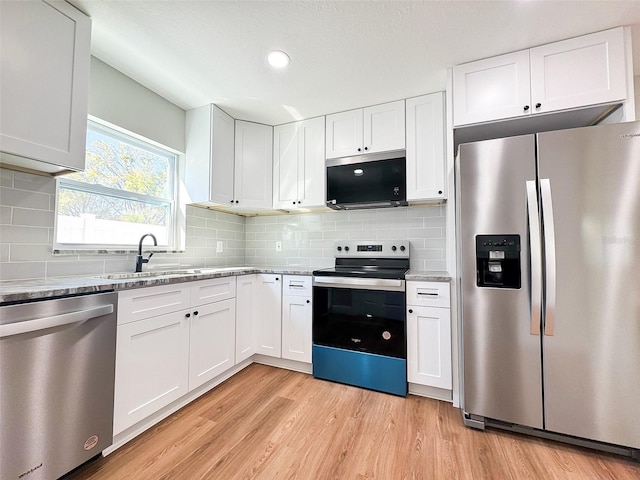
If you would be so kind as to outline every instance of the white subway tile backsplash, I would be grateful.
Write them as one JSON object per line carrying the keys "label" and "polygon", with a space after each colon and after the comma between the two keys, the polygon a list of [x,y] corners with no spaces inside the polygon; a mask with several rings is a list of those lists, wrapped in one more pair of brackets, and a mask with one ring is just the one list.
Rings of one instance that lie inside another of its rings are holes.
{"label": "white subway tile backsplash", "polygon": [[[412,268],[423,270],[444,270],[446,266],[446,216],[444,206],[419,206],[351,211],[331,211],[316,213],[245,217],[193,206],[186,206],[186,251],[182,253],[156,253],[145,269],[153,270],[244,265],[267,266],[301,266],[313,268],[325,268],[334,265],[334,241],[343,239],[374,240],[410,239]],[[0,280],[35,278],[47,276],[93,274],[134,270],[135,254],[82,255],[52,255],[55,179],[0,169],[0,263]],[[216,253],[217,241],[223,241],[223,253]],[[282,241],[282,252],[275,252],[275,241]]]}

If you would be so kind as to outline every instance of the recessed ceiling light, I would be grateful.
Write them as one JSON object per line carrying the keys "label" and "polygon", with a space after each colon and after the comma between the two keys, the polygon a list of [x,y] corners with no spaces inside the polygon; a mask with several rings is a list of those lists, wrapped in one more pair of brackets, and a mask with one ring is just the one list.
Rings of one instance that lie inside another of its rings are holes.
{"label": "recessed ceiling light", "polygon": [[283,68],[287,66],[290,62],[290,58],[284,51],[275,50],[270,52],[267,57],[267,60],[270,65],[275,68]]}

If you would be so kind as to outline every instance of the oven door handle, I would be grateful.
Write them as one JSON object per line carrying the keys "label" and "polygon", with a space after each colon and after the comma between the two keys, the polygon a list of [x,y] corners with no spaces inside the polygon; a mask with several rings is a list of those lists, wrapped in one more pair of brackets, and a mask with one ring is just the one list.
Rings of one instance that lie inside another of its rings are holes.
{"label": "oven door handle", "polygon": [[313,281],[314,286],[330,288],[348,288],[392,291],[405,291],[405,280],[393,279],[365,278],[344,277],[314,276]]}

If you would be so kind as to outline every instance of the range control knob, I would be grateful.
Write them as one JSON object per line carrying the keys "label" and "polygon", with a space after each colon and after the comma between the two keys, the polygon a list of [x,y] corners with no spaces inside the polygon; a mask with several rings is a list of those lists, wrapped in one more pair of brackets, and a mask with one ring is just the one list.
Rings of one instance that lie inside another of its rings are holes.
{"label": "range control knob", "polygon": [[338,246],[337,249],[338,251],[342,251],[342,247],[340,246]]}
{"label": "range control knob", "polygon": [[394,251],[394,253],[397,249],[397,248],[395,245],[391,247],[392,251]]}
{"label": "range control knob", "polygon": [[400,250],[404,252],[405,250],[405,246],[401,246],[400,249]]}
{"label": "range control knob", "polygon": [[345,251],[349,251],[349,247],[347,246],[344,247]]}

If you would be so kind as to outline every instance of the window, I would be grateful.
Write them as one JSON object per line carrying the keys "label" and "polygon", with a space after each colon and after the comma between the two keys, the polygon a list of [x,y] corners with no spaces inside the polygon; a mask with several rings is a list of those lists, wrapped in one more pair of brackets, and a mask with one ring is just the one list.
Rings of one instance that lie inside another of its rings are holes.
{"label": "window", "polygon": [[56,231],[56,246],[63,249],[84,248],[115,249],[138,244],[140,237],[148,232],[154,234],[160,248],[173,249],[176,243],[176,203],[177,155],[154,145],[91,121],[88,126],[85,170],[60,177],[58,181]]}

